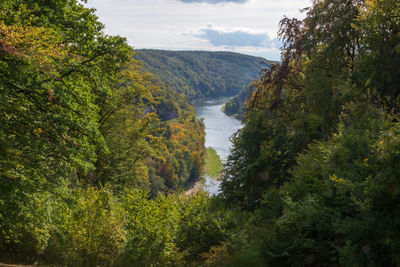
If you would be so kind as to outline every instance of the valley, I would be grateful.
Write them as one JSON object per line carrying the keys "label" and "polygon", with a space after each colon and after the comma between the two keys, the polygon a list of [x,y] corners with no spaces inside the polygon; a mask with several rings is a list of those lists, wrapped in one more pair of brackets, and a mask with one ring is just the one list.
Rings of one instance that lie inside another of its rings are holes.
{"label": "valley", "polygon": [[[250,266],[400,266],[400,170],[400,2],[396,0],[316,0],[303,7],[301,17],[292,17],[295,1],[274,1],[272,8],[269,1],[237,0],[185,0],[167,1],[151,0],[91,1],[69,0],[0,0],[0,266],[156,267],[161,266],[239,267]],[[132,48],[138,42],[140,47],[186,49],[182,51]],[[255,56],[268,54],[281,56],[278,62]],[[280,16],[274,29],[260,29],[273,21]],[[108,6],[98,12],[91,5]],[[107,11],[115,18],[107,20]],[[243,52],[247,55],[218,49]],[[123,30],[130,36],[120,36]],[[200,48],[211,51],[193,51]]]}
{"label": "valley", "polygon": [[[228,156],[232,144],[230,140],[231,136],[237,132],[240,129],[241,125],[240,121],[232,118],[223,113],[221,109],[223,105],[230,97],[216,97],[214,98],[203,98],[194,100],[193,104],[195,108],[197,117],[202,120],[205,126],[205,146],[207,149],[212,148],[213,150],[219,158],[210,160],[221,160],[225,162]],[[205,176],[204,189],[212,195],[219,193],[220,177],[215,171],[211,171],[211,173],[206,172]],[[215,168],[220,169],[217,165]],[[216,174],[213,177],[212,173]],[[212,165],[215,162],[211,162]]]}

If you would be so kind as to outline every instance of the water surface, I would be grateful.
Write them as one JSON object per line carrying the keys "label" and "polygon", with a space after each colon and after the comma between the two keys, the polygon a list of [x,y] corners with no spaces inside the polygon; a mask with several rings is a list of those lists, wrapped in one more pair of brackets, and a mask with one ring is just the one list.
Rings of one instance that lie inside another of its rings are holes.
{"label": "water surface", "polygon": [[[204,119],[206,137],[205,140],[205,146],[215,149],[223,162],[229,155],[231,144],[230,138],[241,126],[241,122],[228,116],[221,111],[222,105],[226,103],[229,97],[219,97],[217,98],[209,98],[197,99],[193,101],[193,105],[195,106],[197,117]],[[218,194],[220,182],[207,176],[206,177],[205,187],[208,192],[213,195]]]}

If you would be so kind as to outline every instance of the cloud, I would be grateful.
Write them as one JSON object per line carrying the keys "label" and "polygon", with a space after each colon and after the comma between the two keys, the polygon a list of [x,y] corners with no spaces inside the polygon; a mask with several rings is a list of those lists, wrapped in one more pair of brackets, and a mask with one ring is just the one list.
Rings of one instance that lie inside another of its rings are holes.
{"label": "cloud", "polygon": [[225,29],[217,28],[213,25],[209,25],[205,28],[200,28],[197,32],[190,35],[207,41],[214,46],[235,47],[252,47],[275,48],[279,48],[281,44],[279,40],[270,38],[267,33],[259,31],[255,31],[250,29],[241,28],[233,29]]}
{"label": "cloud", "polygon": [[234,3],[245,3],[249,1],[247,0],[178,0],[184,3],[209,3],[213,4],[222,3],[229,3],[227,2]]}

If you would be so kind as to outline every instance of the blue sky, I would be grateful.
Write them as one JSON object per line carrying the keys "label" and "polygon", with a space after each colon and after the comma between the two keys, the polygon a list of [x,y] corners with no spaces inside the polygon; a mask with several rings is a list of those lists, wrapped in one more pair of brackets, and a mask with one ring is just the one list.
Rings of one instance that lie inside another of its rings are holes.
{"label": "blue sky", "polygon": [[96,13],[105,25],[107,34],[120,35],[128,38],[128,42],[135,48],[146,48],[176,50],[230,51],[263,57],[268,59],[279,60],[280,56],[280,43],[277,39],[278,23],[283,16],[303,18],[304,14],[300,13],[301,9],[310,5],[310,0],[89,0],[87,6],[97,9]]}

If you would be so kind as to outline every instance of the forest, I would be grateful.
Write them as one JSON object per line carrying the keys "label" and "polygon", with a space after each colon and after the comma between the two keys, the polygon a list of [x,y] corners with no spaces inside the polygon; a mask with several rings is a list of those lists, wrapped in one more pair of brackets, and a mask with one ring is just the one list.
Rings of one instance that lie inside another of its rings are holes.
{"label": "forest", "polygon": [[231,96],[238,94],[242,89],[247,88],[250,82],[259,78],[262,70],[271,66],[275,62],[259,57],[250,56],[231,52],[184,51],[171,51],[159,50],[141,49],[136,51],[135,58],[143,64],[143,69],[153,74],[158,77],[167,85],[174,88],[176,91],[185,95],[190,99],[202,97]]}
{"label": "forest", "polygon": [[245,111],[245,104],[250,95],[250,92],[252,88],[252,84],[249,84],[249,85],[242,89],[238,94],[231,98],[224,104],[223,108],[223,112],[229,116],[231,116],[241,120],[243,120],[243,116]]}
{"label": "forest", "polygon": [[[243,104],[243,127],[232,137],[233,147],[222,169],[213,167],[222,176],[221,194],[212,197],[203,192],[187,195],[183,192],[203,176],[208,158],[204,143],[204,123],[197,119],[189,98],[201,95],[208,96],[238,94],[247,84],[230,91],[217,91],[212,79],[223,79],[213,72],[205,78],[212,86],[196,87],[191,76],[182,79],[182,87],[174,88],[160,69],[152,73],[140,58],[141,51],[134,51],[123,37],[106,35],[93,9],[87,8],[79,0],[3,0],[0,6],[0,264],[25,264],[45,266],[400,266],[400,141],[400,2],[396,0],[316,0],[303,10],[304,20],[284,17],[279,24],[279,37],[283,43],[280,61],[265,67],[258,80],[252,82],[247,99]],[[156,51],[151,51],[150,58],[163,62],[165,58]],[[230,52],[223,57],[235,57]],[[253,69],[262,67],[254,63]]]}

